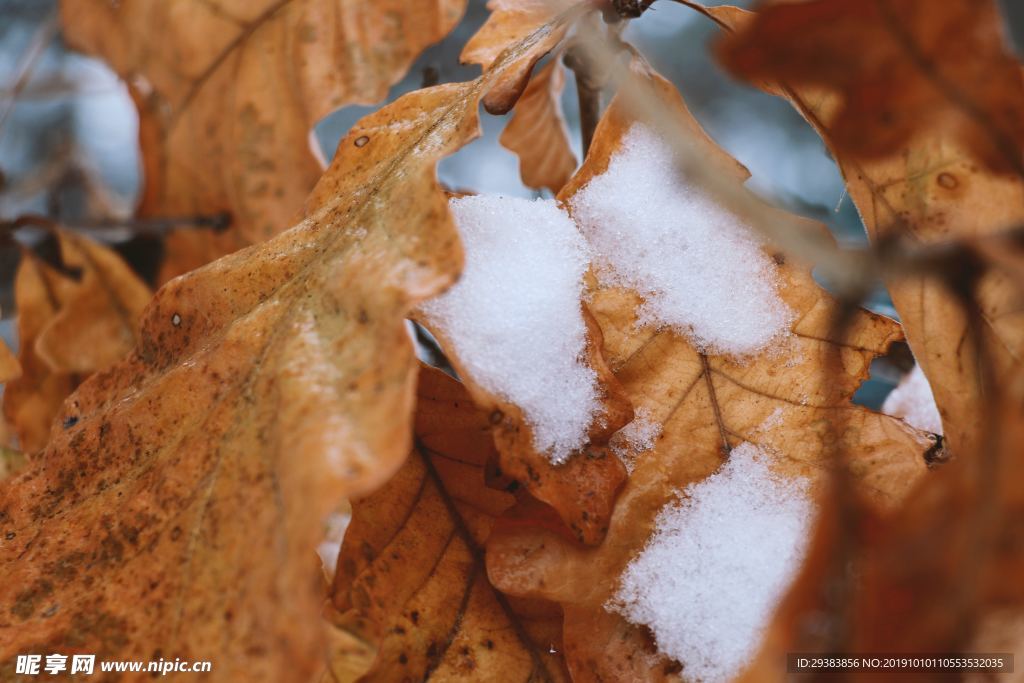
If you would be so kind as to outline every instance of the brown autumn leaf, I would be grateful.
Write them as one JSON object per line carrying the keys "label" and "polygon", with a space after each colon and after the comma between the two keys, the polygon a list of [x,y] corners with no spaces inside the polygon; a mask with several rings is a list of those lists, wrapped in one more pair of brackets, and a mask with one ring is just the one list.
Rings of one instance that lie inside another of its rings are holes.
{"label": "brown autumn leaf", "polygon": [[515,503],[514,495],[485,485],[487,466],[496,457],[487,412],[475,406],[465,387],[440,371],[424,366],[420,371],[414,447],[405,465],[384,487],[353,505],[353,517],[339,557],[333,595],[336,627],[378,647],[376,661],[363,680],[448,680],[497,681],[520,680],[551,681],[567,680],[560,654],[561,620],[557,606],[536,601],[510,600],[490,587],[484,566],[483,547],[495,518]]}
{"label": "brown autumn leaf", "polygon": [[54,316],[39,333],[35,343],[35,351],[54,372],[85,375],[111,365],[128,354],[139,340],[138,324],[141,313],[152,297],[150,289],[114,251],[97,243],[65,230],[57,229],[55,233],[60,244],[62,261],[68,268],[79,272],[79,277]]}
{"label": "brown autumn leaf", "polygon": [[[534,65],[558,44],[564,37],[574,18],[586,9],[586,0],[573,3],[568,0],[488,0],[487,7],[492,11],[485,23],[463,48],[460,59],[463,63],[479,64],[487,71],[506,49],[546,26],[552,27],[543,40],[537,42],[529,58],[521,61],[517,69],[509,70],[482,100],[485,108],[490,114],[504,114],[514,106],[527,87]],[[562,12],[564,21],[552,22]]]}
{"label": "brown autumn leaf", "polygon": [[556,57],[534,74],[512,113],[511,118],[500,136],[500,141],[503,146],[517,154],[520,161],[520,174],[524,184],[534,189],[547,188],[556,194],[571,176],[577,164],[568,139],[568,131],[563,117],[560,98],[565,84],[565,69]]}
{"label": "brown autumn leaf", "polygon": [[337,0],[259,0],[255,2],[136,0],[103,4],[88,0],[63,0],[61,6],[64,34],[73,47],[103,58],[132,86],[141,117],[141,136],[146,187],[139,211],[142,216],[183,216],[231,213],[233,225],[227,235],[204,231],[201,237],[174,237],[167,246],[174,274],[248,243],[259,242],[291,224],[323,170],[311,137],[312,126],[332,110],[350,104],[371,104],[382,100],[424,48],[445,36],[463,14],[466,0],[444,0],[428,3],[394,0],[354,3]]}
{"label": "brown autumn leaf", "polygon": [[[876,243],[901,238],[913,244],[937,244],[959,239],[983,240],[1024,221],[1024,170],[1020,166],[1024,96],[1020,67],[1007,53],[994,3],[957,0],[942,3],[816,0],[805,3],[765,7],[757,16],[737,10],[715,16],[734,33],[723,38],[718,53],[731,71],[791,100],[830,146],[870,235]],[[976,453],[983,442],[984,392],[972,358],[971,344],[981,343],[1003,376],[1020,375],[1024,341],[1021,291],[1005,268],[982,271],[976,291],[986,332],[978,339],[968,333],[968,316],[953,290],[974,286],[970,258],[951,261],[940,273],[898,273],[886,281],[914,354],[931,383],[952,452]],[[1015,171],[1006,175],[987,170],[987,163]],[[808,49],[825,51],[806,61]]]}
{"label": "brown autumn leaf", "polygon": [[[581,541],[594,544],[604,536],[615,498],[627,474],[620,460],[606,447],[609,436],[632,418],[631,409],[600,353],[600,331],[585,304],[581,304],[588,331],[587,364],[597,373],[603,411],[593,421],[587,446],[565,463],[557,466],[533,447],[532,432],[520,408],[482,388],[463,365],[443,332],[424,319],[423,323],[437,336],[476,402],[490,410],[503,473],[524,484],[533,496],[553,506]],[[501,139],[508,146],[510,128],[515,131],[512,139],[520,138],[524,150],[536,150],[537,139],[526,140],[516,121],[525,113],[527,122],[534,118],[539,96],[543,98],[545,130],[561,123],[549,117],[556,115],[557,97],[550,99],[557,83],[551,69],[562,69],[557,59],[530,78],[536,62],[558,45],[573,22],[589,8],[588,2],[567,3],[544,0],[489,0],[488,7],[493,13],[462,50],[462,61],[481,64],[487,73],[506,51],[510,42],[530,33],[541,38],[519,62],[518,68],[506,70],[483,100],[486,110],[502,114],[517,104],[517,111]],[[563,145],[571,156],[564,134],[559,134]],[[525,169],[529,159],[520,152]],[[552,185],[565,183],[553,180]]]}
{"label": "brown autumn leaf", "polygon": [[363,119],[342,142],[337,156],[309,203],[311,216],[277,237],[221,259],[171,282],[158,292],[143,316],[140,344],[128,359],[91,377],[65,402],[46,449],[23,471],[0,485],[0,615],[0,661],[13,662],[13,653],[71,647],[117,659],[152,659],[156,651],[184,659],[215,661],[213,680],[305,681],[323,666],[322,575],[314,554],[323,518],[342,498],[368,492],[391,477],[410,450],[416,364],[403,319],[414,305],[452,283],[461,264],[460,248],[435,171],[437,161],[478,135],[478,101],[491,85],[533,48],[541,36],[529,37],[478,80],[417,91]]}
{"label": "brown autumn leaf", "polygon": [[731,71],[749,80],[782,83],[801,91],[827,90],[840,95],[824,120],[831,144],[838,155],[862,161],[884,159],[929,130],[941,130],[946,137],[993,169],[1024,174],[1024,160],[1018,151],[1024,146],[1024,93],[1020,65],[1004,45],[998,8],[992,0],[951,0],[938,4],[921,0],[814,0],[797,3],[778,2],[764,6],[744,33],[723,44],[720,52]]}
{"label": "brown autumn leaf", "polygon": [[534,445],[533,431],[521,408],[508,400],[487,390],[478,383],[455,351],[457,347],[442,330],[424,321],[439,342],[476,403],[487,410],[503,474],[523,484],[534,497],[553,507],[581,542],[593,545],[603,539],[618,493],[627,477],[625,467],[607,445],[612,434],[632,419],[632,407],[601,353],[601,331],[585,303],[580,303],[587,330],[586,365],[595,371],[600,409],[594,416],[587,435],[588,442],[563,463],[554,465],[547,454],[538,451]]}
{"label": "brown autumn leaf", "polygon": [[29,251],[25,251],[15,282],[15,296],[18,308],[21,365],[25,370],[20,378],[9,383],[4,394],[4,413],[18,437],[21,448],[31,454],[46,444],[51,424],[64,400],[85,376],[111,365],[128,354],[137,341],[139,316],[151,297],[150,290],[118,255],[109,248],[55,226],[52,231],[60,246],[62,262],[75,277],[64,274],[45,264]]}
{"label": "brown autumn leaf", "polygon": [[[842,490],[835,488],[818,521],[809,553],[811,559],[783,602],[749,677],[751,681],[788,680],[779,667],[787,652],[839,651],[888,653],[929,652],[976,652],[1024,654],[1020,629],[1024,595],[1018,578],[1024,570],[1024,495],[1017,484],[1024,475],[1024,458],[1019,447],[1024,434],[1024,385],[1019,381],[997,387],[984,426],[988,437],[982,451],[959,456],[920,483],[899,512],[884,518],[854,503],[841,506]],[[936,672],[900,674],[908,680],[935,680]],[[848,674],[850,680],[872,680],[870,673]]]}
{"label": "brown autumn leaf", "polygon": [[17,358],[4,341],[0,340],[0,383],[5,383],[17,378],[22,374],[22,368]]}
{"label": "brown autumn leaf", "polygon": [[25,457],[22,452],[9,448],[4,445],[0,445],[0,480],[10,476],[25,466]]}
{"label": "brown autumn leaf", "polygon": [[[806,477],[819,489],[839,447],[860,493],[880,509],[892,508],[925,472],[924,454],[935,442],[900,421],[851,404],[850,398],[869,372],[869,362],[902,336],[894,321],[856,310],[841,334],[832,328],[840,307],[812,279],[809,267],[788,262],[780,255],[775,261],[781,297],[796,315],[785,345],[739,361],[723,356],[701,353],[685,338],[666,328],[637,327],[637,306],[641,300],[634,292],[618,288],[596,288],[590,305],[604,332],[604,353],[631,400],[660,426],[661,434],[651,451],[641,454],[616,505],[607,536],[598,548],[585,548],[552,530],[547,522],[530,529],[529,520],[499,521],[487,547],[488,574],[496,587],[510,594],[558,601],[565,610],[566,661],[577,680],[661,680],[679,671],[672,662],[654,652],[649,633],[604,610],[625,567],[648,541],[657,513],[690,483],[701,481],[718,470],[730,448],[749,441],[773,453],[772,468],[783,477]],[[637,64],[632,77],[642,79],[674,122],[675,132],[683,134],[717,166],[741,183],[747,174],[705,135],[669,82]],[[559,197],[566,201],[605,169],[635,120],[627,103],[618,96],[603,117],[585,164]]]}
{"label": "brown autumn leaf", "polygon": [[55,371],[37,352],[36,341],[72,296],[77,283],[69,277],[57,271],[26,249],[15,276],[14,289],[15,304],[18,311],[17,325],[19,342],[20,376],[8,382],[4,388],[3,401],[4,416],[23,451],[31,453],[41,450],[48,441],[51,425],[64,400],[80,382],[81,378],[62,372]]}

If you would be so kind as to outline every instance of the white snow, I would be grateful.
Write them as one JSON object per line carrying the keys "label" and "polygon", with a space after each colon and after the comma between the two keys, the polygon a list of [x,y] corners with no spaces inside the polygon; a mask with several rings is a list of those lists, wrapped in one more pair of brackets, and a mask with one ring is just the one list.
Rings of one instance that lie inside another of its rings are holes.
{"label": "white snow", "polygon": [[643,551],[625,568],[618,591],[608,606],[634,623],[652,628],[659,650],[683,664],[683,675],[688,680],[708,682],[728,680],[742,671],[756,652],[771,615],[802,561],[813,509],[804,480],[786,480],[770,471],[771,455],[746,442],[733,450],[721,470],[705,480],[687,487],[682,500],[664,507],[656,521],[656,529]]}
{"label": "white snow", "polygon": [[594,178],[570,201],[573,214],[593,248],[599,276],[604,284],[631,288],[646,299],[640,311],[640,323],[655,326],[670,325],[703,350],[740,356],[756,353],[787,333],[793,314],[779,296],[774,262],[764,253],[752,229],[700,189],[688,186],[678,174],[670,147],[662,142],[652,130],[638,123],[626,134],[621,149],[613,156],[606,172]]}
{"label": "white snow", "polygon": [[564,462],[572,452],[582,446],[599,405],[596,373],[585,362],[586,328],[581,309],[583,278],[590,262],[586,243],[574,223],[552,200],[531,200],[492,196],[469,196],[449,202],[465,249],[466,265],[459,282],[443,295],[421,306],[428,320],[448,337],[464,371],[486,390],[520,407],[533,430],[534,446],[557,463]]}
{"label": "white snow", "polygon": [[937,434],[943,434],[941,418],[929,383],[920,366],[916,364],[913,369],[903,377],[899,384],[887,397],[882,408],[883,413],[902,418],[913,427]]}
{"label": "white snow", "polygon": [[662,430],[662,426],[653,417],[649,407],[636,407],[633,420],[613,435],[609,442],[612,451],[621,457],[628,472],[632,473],[637,456],[652,449]]}

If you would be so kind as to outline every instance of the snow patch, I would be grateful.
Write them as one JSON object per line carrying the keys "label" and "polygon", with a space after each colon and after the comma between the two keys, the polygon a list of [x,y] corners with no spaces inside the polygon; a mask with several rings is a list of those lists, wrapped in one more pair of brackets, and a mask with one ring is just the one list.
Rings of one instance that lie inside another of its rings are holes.
{"label": "snow patch", "polygon": [[642,552],[628,565],[621,578],[620,588],[607,607],[624,615],[629,621],[652,628],[659,650],[683,664],[686,680],[709,682],[729,680],[745,667],[755,653],[775,608],[802,563],[813,509],[805,480],[787,480],[770,471],[770,455],[748,442],[732,450],[727,462],[713,476],[685,488],[683,500],[667,505],[657,517],[655,531]]}
{"label": "snow patch", "polygon": [[936,434],[942,434],[942,421],[930,385],[920,366],[916,364],[913,369],[902,378],[899,384],[887,397],[882,407],[882,413],[901,418],[913,427]]}
{"label": "snow patch", "polygon": [[632,474],[637,456],[652,449],[662,432],[662,425],[654,419],[649,408],[645,407],[637,407],[632,421],[613,435],[609,442],[612,451],[620,456],[628,472]]}
{"label": "snow patch", "polygon": [[571,199],[572,212],[594,250],[597,268],[603,284],[631,288],[646,299],[640,311],[640,324],[655,326],[666,325],[685,335],[701,350],[739,356],[757,353],[788,332],[794,314],[779,297],[774,263],[764,252],[752,229],[698,188],[688,186],[678,173],[671,150],[650,128],[635,124],[624,138],[621,149],[613,156],[605,173],[593,179]]}
{"label": "snow patch", "polygon": [[559,464],[585,443],[589,427],[600,408],[596,372],[585,363],[586,329],[581,307],[583,277],[590,263],[587,245],[573,221],[551,200],[531,200],[494,196],[470,196],[451,200],[450,207],[463,242],[466,264],[460,280],[443,295],[421,306],[429,322],[444,332],[467,374],[486,390],[520,407],[533,431],[533,446]]}

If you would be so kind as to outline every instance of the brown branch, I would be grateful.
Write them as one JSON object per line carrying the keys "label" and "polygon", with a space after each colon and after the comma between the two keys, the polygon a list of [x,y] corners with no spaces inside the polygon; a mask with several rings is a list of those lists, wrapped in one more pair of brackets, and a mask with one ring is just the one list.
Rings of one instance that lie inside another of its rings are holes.
{"label": "brown branch", "polygon": [[732,27],[718,18],[703,5],[699,3],[688,1],[690,0],[672,0],[695,11],[714,22],[721,28],[727,32],[732,33],[733,31]]}
{"label": "brown branch", "polygon": [[27,214],[8,220],[0,219],[0,234],[9,237],[11,233],[26,228],[33,228],[52,231],[59,225],[68,230],[84,234],[99,241],[106,241],[112,231],[119,229],[126,229],[137,235],[161,236],[172,230],[182,228],[209,228],[217,232],[227,229],[231,222],[230,214],[224,212],[214,214],[145,218],[108,219],[84,221],[73,223],[61,223],[48,217],[36,214]]}

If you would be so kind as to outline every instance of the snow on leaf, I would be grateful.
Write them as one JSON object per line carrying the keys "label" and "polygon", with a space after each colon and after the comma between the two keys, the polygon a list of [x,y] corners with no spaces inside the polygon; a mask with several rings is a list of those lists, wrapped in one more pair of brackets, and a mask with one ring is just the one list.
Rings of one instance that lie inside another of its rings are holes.
{"label": "snow on leaf", "polygon": [[613,156],[606,171],[591,180],[574,194],[570,203],[575,220],[581,225],[594,250],[598,277],[603,286],[617,286],[635,291],[645,299],[638,323],[654,329],[667,325],[689,338],[698,349],[741,356],[761,351],[770,344],[783,342],[793,315],[778,296],[778,279],[770,256],[764,252],[755,232],[699,189],[677,182],[672,151],[651,128],[638,124],[625,133],[620,150]]}
{"label": "snow on leaf", "polygon": [[631,418],[630,407],[600,354],[600,332],[581,299],[590,253],[572,220],[553,202],[493,197],[470,197],[453,200],[453,208],[468,251],[465,277],[451,291],[421,308],[425,323],[437,337],[477,402],[491,410],[492,422],[505,473],[523,483],[534,496],[554,506],[584,542],[596,542],[603,535],[614,499],[625,477],[624,467],[606,445],[611,434]]}
{"label": "snow on leaf", "polygon": [[488,393],[521,408],[533,434],[533,447],[559,465],[584,446],[592,424],[601,416],[597,373],[586,363],[587,329],[581,307],[584,276],[589,266],[589,251],[574,222],[551,200],[531,200],[503,197],[471,196],[451,200],[451,207],[466,253],[466,265],[458,283],[439,297],[420,307],[428,324],[450,354],[461,376],[469,378]]}
{"label": "snow on leaf", "polygon": [[352,522],[340,553],[332,601],[338,613],[332,620],[334,627],[376,647],[376,659],[364,680],[384,680],[398,672],[413,680],[566,680],[561,656],[550,652],[560,650],[560,615],[558,607],[541,601],[510,600],[490,587],[483,565],[483,547],[495,517],[516,502],[511,494],[486,486],[488,467],[497,456],[490,438],[487,412],[475,407],[467,391],[456,381],[433,368],[421,368],[413,452],[401,470],[380,490],[354,504]]}
{"label": "snow on leaf", "polygon": [[[900,421],[853,405],[849,400],[868,372],[870,361],[901,336],[897,325],[887,319],[857,310],[841,337],[831,327],[839,306],[813,280],[807,267],[765,248],[772,260],[780,298],[794,314],[785,343],[743,358],[705,353],[672,327],[651,328],[637,325],[643,298],[629,288],[598,286],[592,294],[591,308],[604,333],[604,354],[634,403],[648,411],[663,429],[653,449],[640,457],[619,498],[605,539],[597,548],[585,548],[550,530],[550,524],[531,527],[520,517],[513,526],[499,523],[488,544],[488,572],[495,585],[511,594],[546,598],[564,605],[567,660],[571,671],[617,680],[657,680],[679,668],[663,655],[654,654],[644,632],[617,616],[611,620],[604,613],[625,569],[641,552],[654,530],[658,515],[690,487],[717,473],[735,448],[747,442],[766,454],[765,463],[780,481],[804,480],[814,496],[834,465],[828,459],[839,446],[858,491],[883,510],[893,507],[926,471],[923,455],[934,443]],[[613,171],[614,159],[636,122],[627,103],[617,98],[603,117],[586,163],[561,194],[571,206],[575,194],[600,174]],[[741,183],[746,174],[700,130],[671,84],[640,67],[634,72],[672,115],[674,133],[686,136],[717,167]],[[744,644],[742,660],[757,652],[757,636]],[[838,359],[839,372],[825,376],[830,359]],[[625,180],[619,193],[644,192]],[[703,590],[726,590],[710,582]],[[679,229],[685,229],[687,216],[679,216]],[[661,198],[647,195],[654,204]]]}

